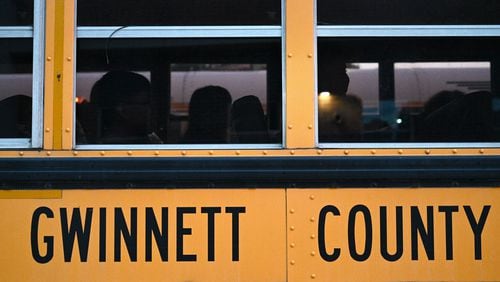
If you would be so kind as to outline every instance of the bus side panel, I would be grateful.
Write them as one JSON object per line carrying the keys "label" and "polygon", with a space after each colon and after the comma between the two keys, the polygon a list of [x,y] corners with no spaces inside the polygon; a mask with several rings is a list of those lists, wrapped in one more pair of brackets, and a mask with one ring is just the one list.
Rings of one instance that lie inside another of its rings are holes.
{"label": "bus side panel", "polygon": [[288,224],[301,232],[297,233],[290,232],[287,239],[296,245],[288,253],[289,260],[293,260],[294,266],[289,268],[289,282],[310,281],[311,277],[319,281],[500,281],[498,267],[500,263],[500,245],[498,241],[500,234],[500,188],[454,188],[379,189],[359,188],[355,189],[293,189],[287,191],[288,208],[295,211],[288,218]]}
{"label": "bus side panel", "polygon": [[[137,190],[65,190],[51,199],[27,199],[22,195],[17,199],[0,199],[1,248],[0,257],[2,267],[0,281],[231,281],[286,281],[286,230],[284,189],[225,189]],[[11,196],[17,193],[6,193]]]}

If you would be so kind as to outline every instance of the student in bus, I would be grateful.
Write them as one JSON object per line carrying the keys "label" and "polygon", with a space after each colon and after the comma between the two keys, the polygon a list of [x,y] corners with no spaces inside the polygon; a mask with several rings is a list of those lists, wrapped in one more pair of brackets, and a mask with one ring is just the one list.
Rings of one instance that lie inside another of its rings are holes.
{"label": "student in bus", "polygon": [[151,117],[150,102],[150,83],[145,77],[139,74],[127,71],[110,71],[97,81],[91,90],[90,101],[90,105],[97,120],[96,141],[97,143],[118,144],[147,144],[152,143],[147,134],[151,134],[150,129]]}
{"label": "student in bus", "polygon": [[362,100],[358,97],[354,95],[347,95],[347,92],[350,80],[347,74],[345,61],[331,50],[324,49],[320,54],[318,65],[318,89],[319,93],[318,102],[318,116],[319,138],[320,142],[353,141],[360,140],[363,128],[362,119]]}
{"label": "student in bus", "polygon": [[233,103],[231,110],[231,127],[233,138],[236,143],[265,143],[269,142],[269,134],[268,136],[266,117],[262,105],[258,97],[253,95],[249,95],[238,99]]}
{"label": "student in bus", "polygon": [[229,117],[232,99],[230,94],[225,88],[218,86],[205,86],[194,91],[190,101],[189,107],[188,128],[183,139],[183,143],[192,144],[206,144],[229,143]]}
{"label": "student in bus", "polygon": [[0,131],[0,138],[31,138],[32,116],[32,98],[25,95],[14,95],[0,101],[0,118],[1,122]]}

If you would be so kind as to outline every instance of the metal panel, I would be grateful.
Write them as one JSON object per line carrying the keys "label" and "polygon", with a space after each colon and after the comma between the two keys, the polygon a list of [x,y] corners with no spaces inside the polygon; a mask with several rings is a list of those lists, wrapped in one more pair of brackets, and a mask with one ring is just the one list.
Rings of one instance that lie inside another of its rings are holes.
{"label": "metal panel", "polygon": [[0,199],[0,222],[2,226],[0,241],[3,246],[0,259],[3,263],[0,281],[73,281],[80,280],[103,281],[246,281],[286,281],[285,212],[285,194],[283,189],[261,190],[233,189],[235,190],[110,190],[92,191],[84,190],[64,191],[62,199]]}
{"label": "metal panel", "polygon": [[500,233],[499,219],[500,188],[480,189],[373,189],[361,188],[357,189],[291,189],[287,190],[288,258],[288,282],[321,281],[495,281],[500,279],[498,268],[500,264],[498,237]]}

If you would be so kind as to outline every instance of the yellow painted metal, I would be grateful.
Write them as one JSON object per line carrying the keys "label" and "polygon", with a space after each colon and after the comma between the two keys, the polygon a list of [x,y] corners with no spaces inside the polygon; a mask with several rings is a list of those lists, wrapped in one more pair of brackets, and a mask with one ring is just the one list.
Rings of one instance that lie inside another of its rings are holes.
{"label": "yellow painted metal", "polygon": [[64,12],[65,0],[55,0],[55,9],[54,20],[55,24],[54,35],[55,42],[54,43],[54,73],[51,77],[54,82],[52,97],[51,101],[46,101],[47,105],[44,107],[52,111],[53,123],[51,127],[47,126],[46,130],[52,131],[53,141],[52,149],[59,150],[62,148],[62,125],[63,115],[62,110],[63,106],[62,102],[63,92],[63,82],[65,79],[63,71],[63,54],[65,37],[64,30],[64,20],[65,16]]}
{"label": "yellow painted metal", "polygon": [[[500,205],[500,188],[468,188],[460,189],[438,188],[414,189],[360,189],[287,189],[288,259],[288,282],[322,281],[499,281],[500,247],[498,240],[500,233],[500,213],[498,209]],[[387,250],[389,254],[396,255],[396,207],[400,207],[402,222],[402,254],[389,261],[381,255],[382,242],[381,229],[387,230]],[[416,248],[412,245],[412,227],[418,226],[419,217],[424,227],[423,232],[429,234],[430,226],[433,226],[433,235],[428,238],[428,251],[434,253],[434,259],[429,259],[419,234],[416,230]],[[472,227],[481,225],[483,221],[483,229],[475,228],[480,240],[480,246],[475,243],[476,237]],[[382,218],[387,218],[387,229],[381,227]],[[490,207],[484,221],[480,219],[489,205]],[[479,258],[475,257],[478,249],[482,250]],[[338,258],[334,251],[337,247],[339,254]],[[428,217],[434,220],[429,225]],[[325,247],[321,247],[319,242],[324,242]],[[369,228],[365,227],[365,222],[369,222]],[[414,258],[414,253],[418,248],[418,254]],[[451,224],[447,231],[446,223]],[[381,212],[385,208],[386,216]],[[473,220],[466,214],[472,214]]]}
{"label": "yellow painted metal", "polygon": [[74,114],[75,109],[74,94],[74,78],[75,66],[74,62],[75,38],[75,23],[76,19],[75,8],[75,0],[64,0],[64,26],[63,55],[63,81],[61,102],[62,110],[61,132],[62,138],[62,150],[69,150],[73,148]]}
{"label": "yellow painted metal", "polygon": [[62,190],[0,190],[0,199],[57,199],[62,198]]}
{"label": "yellow painted metal", "polygon": [[285,5],[286,11],[285,39],[286,45],[285,49],[286,63],[286,117],[285,121],[286,143],[286,148],[313,148],[315,145],[315,88],[314,83],[315,79],[314,56],[315,37],[314,16],[314,0],[288,0]]}
{"label": "yellow painted metal", "polygon": [[[73,91],[74,62],[73,58],[74,42],[74,28],[75,14],[74,1],[66,0],[55,0],[54,19],[55,29],[53,38],[54,60],[54,73],[51,77],[55,85],[49,85],[52,89],[52,93],[49,93],[49,99],[46,100],[46,110],[51,111],[53,116],[48,119],[52,118],[53,122],[52,126],[46,125],[46,133],[51,133],[53,137],[53,145],[45,149],[64,150],[69,150],[73,147],[73,142],[72,138],[74,114]],[[45,115],[50,115],[50,112]]]}
{"label": "yellow painted metal", "polygon": [[383,156],[426,156],[430,158],[434,156],[495,156],[500,155],[500,149],[492,148],[488,148],[484,149],[480,148],[450,148],[428,149],[423,148],[411,149],[401,149],[396,148],[392,149],[273,149],[251,150],[230,150],[226,149],[216,150],[118,150],[77,150],[67,151],[55,150],[33,151],[0,151],[0,158],[26,157],[35,158],[42,158],[63,157],[67,158],[74,157],[147,157],[155,158],[166,157],[205,157],[209,158],[220,157],[261,157],[264,159],[268,157],[283,157],[312,156],[322,157],[335,156],[351,157],[352,156],[368,156],[372,157]]}
{"label": "yellow painted metal", "polygon": [[[285,211],[285,190],[281,189],[179,190],[70,190],[64,191],[63,199],[36,199],[0,200],[0,223],[3,229],[0,233],[2,270],[0,274],[0,281],[209,281],[220,282],[249,281],[286,281]],[[83,227],[88,213],[92,209],[91,227],[89,231],[88,255],[86,261],[82,261],[80,254],[85,241],[80,233],[81,245],[73,241],[65,246],[67,253],[72,248],[72,256],[65,263],[63,232],[67,232],[62,217],[70,225],[76,214],[74,208],[80,212]],[[146,214],[150,214],[148,223],[158,226],[158,232],[163,232],[162,208],[168,208],[167,237],[168,261],[163,261],[154,236],[152,236],[152,252],[151,261],[146,260],[146,229]],[[137,250],[137,261],[131,261],[123,233],[131,234],[136,231],[137,239],[132,239]],[[53,242],[53,256],[45,263],[36,262],[32,252],[46,259]],[[209,228],[209,210],[201,208],[213,208],[213,233]],[[105,261],[100,261],[100,246],[105,243]],[[123,225],[123,232],[117,231],[119,240],[115,246],[115,229]],[[196,261],[182,261],[190,255],[196,255]],[[213,246],[213,261],[209,260],[209,246]],[[132,224],[134,209],[137,213],[137,225]],[[209,234],[214,234],[213,244],[208,240]],[[120,249],[120,254],[115,257],[116,249]],[[153,212],[156,222],[150,220]],[[234,235],[234,230],[238,230],[238,237]],[[239,250],[235,258],[236,245]],[[106,230],[106,234],[102,235],[102,230]]]}
{"label": "yellow painted metal", "polygon": [[55,55],[55,30],[56,26],[55,22],[56,16],[56,0],[46,0],[45,31],[45,68],[44,99],[44,105],[43,110],[44,114],[43,137],[43,148],[51,150],[53,147],[54,135],[53,137],[54,114],[53,110],[54,98],[54,91],[56,82],[55,63],[54,65]]}

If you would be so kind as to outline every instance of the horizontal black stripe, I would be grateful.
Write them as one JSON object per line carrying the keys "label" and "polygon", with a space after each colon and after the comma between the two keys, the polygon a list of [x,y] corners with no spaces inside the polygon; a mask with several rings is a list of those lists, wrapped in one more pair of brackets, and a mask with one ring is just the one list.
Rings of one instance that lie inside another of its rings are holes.
{"label": "horizontal black stripe", "polygon": [[14,158],[0,159],[0,184],[2,189],[45,188],[211,188],[215,187],[226,188],[253,187],[258,188],[277,187],[461,187],[477,187],[500,186],[500,157],[494,156],[468,157],[463,156],[449,157],[428,157],[256,157],[212,158]]}

